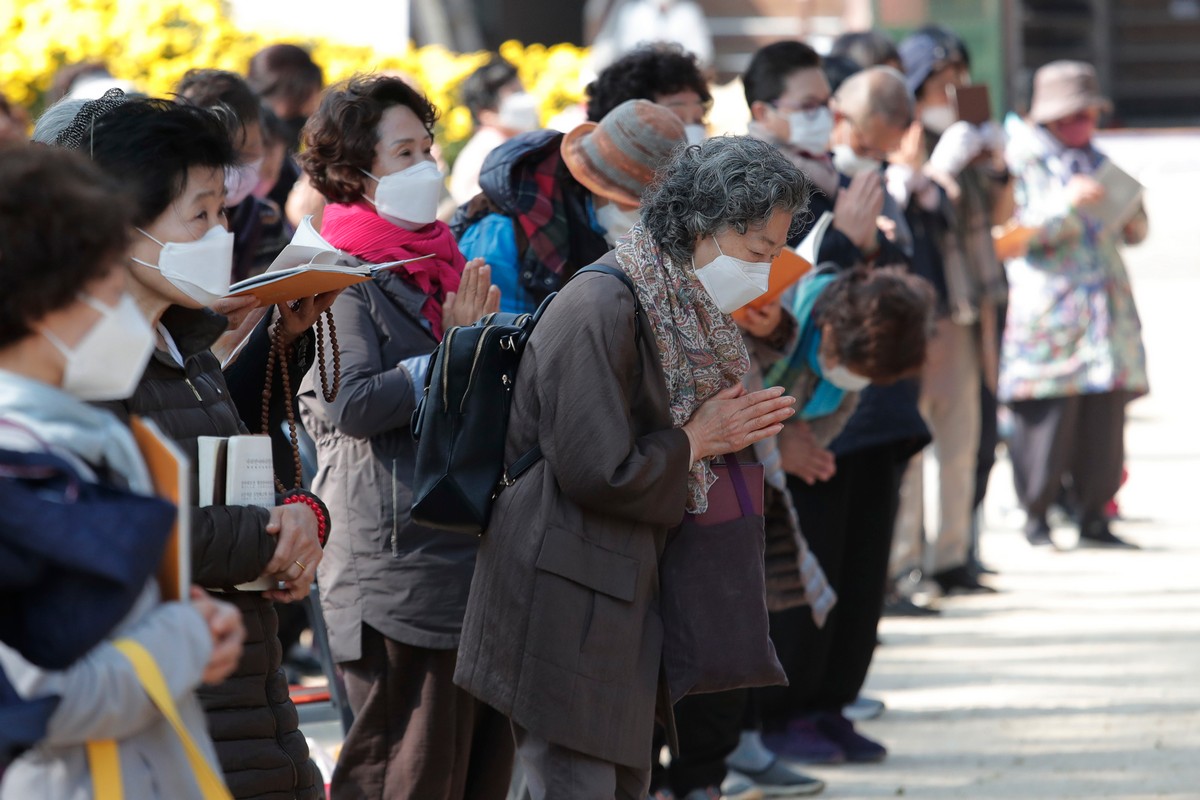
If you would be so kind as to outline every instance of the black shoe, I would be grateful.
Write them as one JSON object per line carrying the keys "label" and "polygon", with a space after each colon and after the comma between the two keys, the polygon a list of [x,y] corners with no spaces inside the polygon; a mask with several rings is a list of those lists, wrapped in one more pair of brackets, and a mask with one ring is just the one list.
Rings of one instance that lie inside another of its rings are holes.
{"label": "black shoe", "polygon": [[1123,539],[1112,533],[1106,521],[1086,525],[1080,532],[1079,547],[1090,547],[1137,550],[1141,549],[1138,545]]}
{"label": "black shoe", "polygon": [[936,574],[932,577],[946,595],[957,594],[967,594],[996,593],[996,589],[980,582],[965,566],[960,566]]}
{"label": "black shoe", "polygon": [[1053,542],[1050,535],[1050,528],[1045,520],[1036,520],[1027,523],[1024,530],[1025,536],[1030,545],[1037,547],[1053,547]]}
{"label": "black shoe", "polygon": [[974,577],[978,577],[987,575],[994,576],[999,574],[998,571],[989,567],[977,560],[973,560],[968,563],[967,568]]}
{"label": "black shoe", "polygon": [[926,617],[939,616],[942,612],[935,608],[918,605],[909,599],[898,595],[891,595],[885,599],[883,617]]}

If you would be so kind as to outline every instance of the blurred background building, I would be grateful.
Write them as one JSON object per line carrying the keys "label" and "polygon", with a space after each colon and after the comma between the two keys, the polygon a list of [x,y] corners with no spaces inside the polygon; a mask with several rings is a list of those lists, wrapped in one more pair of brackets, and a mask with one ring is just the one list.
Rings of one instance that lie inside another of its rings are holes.
{"label": "blurred background building", "polygon": [[[705,13],[715,49],[711,66],[722,83],[742,72],[755,48],[780,39],[803,38],[822,50],[840,32],[875,26],[900,36],[931,21],[956,29],[969,45],[976,79],[989,83],[997,107],[1025,108],[1032,72],[1040,65],[1059,58],[1083,59],[1096,64],[1103,87],[1116,104],[1115,125],[1179,125],[1200,123],[1200,0],[693,0]],[[300,34],[305,23],[312,26],[311,34],[331,35],[375,45],[411,37],[419,44],[440,43],[457,52],[496,47],[504,41],[589,44],[606,30],[623,6],[636,2],[673,3],[689,0],[403,0],[383,5],[371,0],[340,0],[338,16],[302,13],[306,2],[327,10],[328,5],[311,0],[294,0],[289,15]],[[233,0],[236,17],[259,26],[261,9],[271,6],[278,21],[278,6],[261,0]]]}

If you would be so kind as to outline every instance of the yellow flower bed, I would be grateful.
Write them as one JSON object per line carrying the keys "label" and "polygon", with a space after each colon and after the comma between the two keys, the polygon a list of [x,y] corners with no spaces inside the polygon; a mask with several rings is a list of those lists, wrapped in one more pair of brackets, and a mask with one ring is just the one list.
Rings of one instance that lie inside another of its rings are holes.
{"label": "yellow flower bed", "polygon": [[[188,69],[206,67],[226,69],[243,74],[253,53],[278,39],[238,29],[225,13],[221,0],[5,0],[0,3],[0,91],[13,102],[39,113],[54,75],[61,66],[82,61],[104,61],[115,76],[132,82],[151,95],[167,95]],[[386,71],[400,73],[419,84],[442,113],[437,138],[452,153],[470,136],[472,125],[468,110],[456,104],[459,83],[488,58],[485,53],[457,54],[438,46],[411,48],[400,54],[386,54],[370,48],[318,39],[296,42],[311,49],[314,60],[321,65],[330,84],[360,72]],[[502,54],[517,66],[528,89],[540,99],[543,120],[582,98],[586,50],[566,43],[549,47],[509,41],[500,48]]]}

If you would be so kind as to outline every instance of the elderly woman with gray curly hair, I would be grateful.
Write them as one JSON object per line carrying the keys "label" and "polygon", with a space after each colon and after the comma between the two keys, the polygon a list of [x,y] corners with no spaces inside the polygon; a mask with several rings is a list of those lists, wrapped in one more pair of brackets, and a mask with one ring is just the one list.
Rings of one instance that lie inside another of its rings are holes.
{"label": "elderly woman with gray curly hair", "polygon": [[529,340],[515,386],[507,445],[509,460],[540,446],[543,457],[500,495],[481,545],[460,647],[455,682],[509,717],[534,800],[646,798],[656,712],[669,716],[660,683],[664,633],[659,607],[659,561],[669,534],[686,515],[706,510],[712,457],[732,453],[778,433],[795,403],[779,387],[747,394],[740,382],[750,363],[743,338],[729,313],[766,292],[770,261],[785,247],[796,216],[807,208],[809,181],[773,148],[746,137],[723,137],[677,150],[643,198],[641,221],[600,262],[632,278],[632,292],[617,275],[589,271],[572,280],[552,302]]}

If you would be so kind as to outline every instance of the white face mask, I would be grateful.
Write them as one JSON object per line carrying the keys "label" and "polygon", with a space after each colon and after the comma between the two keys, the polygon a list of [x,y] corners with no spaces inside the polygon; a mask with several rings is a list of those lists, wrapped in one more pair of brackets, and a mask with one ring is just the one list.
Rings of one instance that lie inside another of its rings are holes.
{"label": "white face mask", "polygon": [[49,330],[41,330],[42,334],[66,359],[62,386],[63,390],[84,401],[112,401],[126,399],[134,393],[154,349],[154,334],[132,297],[125,293],[115,307],[110,307],[90,296],[81,295],[80,299],[101,313],[102,317],[84,336],[74,348],[69,348]]}
{"label": "white face mask", "polygon": [[702,124],[689,124],[684,126],[685,130],[686,141],[688,145],[698,145],[707,140],[708,136],[707,126]]}
{"label": "white face mask", "polygon": [[537,99],[526,91],[511,93],[502,99],[497,110],[499,125],[509,130],[519,132],[526,132],[536,130],[541,127],[541,122]]}
{"label": "white face mask", "polygon": [[768,291],[771,262],[750,262],[723,254],[717,242],[719,256],[705,266],[698,268],[693,264],[697,278],[721,311],[728,314],[744,306]]}
{"label": "white face mask", "polygon": [[871,384],[870,379],[858,375],[850,371],[843,365],[839,364],[833,367],[827,367],[823,356],[820,360],[823,379],[839,389],[849,392],[861,392]]}
{"label": "white face mask", "polygon": [[837,145],[833,151],[833,163],[838,172],[851,177],[863,172],[878,171],[882,170],[882,161],[858,155],[850,145]]}
{"label": "white face mask", "polygon": [[924,109],[920,116],[922,126],[933,133],[942,134],[957,121],[957,116],[953,108],[949,106],[935,106]]}
{"label": "white face mask", "polygon": [[227,167],[225,176],[226,204],[231,207],[238,205],[250,195],[259,183],[263,164],[265,159],[261,157],[248,163]]}
{"label": "white face mask", "polygon": [[408,168],[379,178],[364,170],[364,174],[378,182],[373,202],[380,216],[398,226],[410,230],[415,230],[436,221],[444,177],[432,161],[423,161]]}
{"label": "white face mask", "polygon": [[134,262],[159,271],[170,283],[192,299],[204,306],[210,306],[229,293],[233,262],[234,234],[219,226],[214,226],[198,239],[190,242],[173,242],[163,243],[142,229],[137,230],[162,247],[157,266],[133,257]]}
{"label": "white face mask", "polygon": [[610,202],[596,210],[597,221],[605,230],[605,237],[610,245],[614,245],[618,239],[625,235],[640,219],[640,209],[636,208],[627,210],[620,208],[615,202]]}
{"label": "white face mask", "polygon": [[811,154],[818,155],[826,153],[834,125],[833,116],[828,107],[819,107],[810,111],[799,111],[790,113],[786,116],[790,127],[789,145]]}

